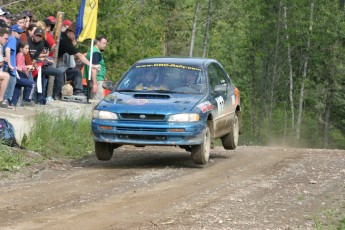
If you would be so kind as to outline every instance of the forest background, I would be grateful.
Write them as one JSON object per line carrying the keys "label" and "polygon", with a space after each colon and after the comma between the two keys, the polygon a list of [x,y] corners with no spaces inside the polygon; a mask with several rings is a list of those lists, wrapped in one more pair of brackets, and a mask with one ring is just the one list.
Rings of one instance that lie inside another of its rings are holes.
{"label": "forest background", "polygon": [[[107,35],[108,45],[104,53],[104,57],[108,71],[108,79],[116,81],[139,59],[155,56],[183,56],[204,57],[217,59],[225,68],[241,93],[243,124],[243,133],[240,137],[240,145],[266,145],[275,144],[298,147],[325,148],[345,148],[345,21],[344,0],[331,1],[317,0],[174,0],[99,0],[99,6],[97,26],[97,35]],[[14,14],[27,10],[31,11],[37,19],[42,20],[51,15],[56,16],[57,12],[64,12],[65,19],[76,20],[81,0],[22,0],[12,1],[0,0],[0,4]],[[77,45],[81,51],[86,52],[90,46],[90,39]]]}

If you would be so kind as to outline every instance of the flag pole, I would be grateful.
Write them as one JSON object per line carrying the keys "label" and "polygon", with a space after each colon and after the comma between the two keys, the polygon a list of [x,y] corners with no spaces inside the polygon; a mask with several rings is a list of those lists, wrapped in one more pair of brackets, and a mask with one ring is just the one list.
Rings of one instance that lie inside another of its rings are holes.
{"label": "flag pole", "polygon": [[85,40],[86,39],[92,39],[91,44],[90,52],[89,69],[87,83],[87,103],[89,103],[90,94],[91,94],[90,90],[90,86],[92,66],[92,62],[93,50],[94,40],[96,36],[97,22],[98,4],[98,0],[81,0],[81,4],[80,6],[76,24],[76,38],[81,42]]}
{"label": "flag pole", "polygon": [[90,93],[91,95],[90,87],[90,83],[92,76],[92,66],[93,52],[93,48],[94,40],[92,37],[91,41],[90,54],[90,59],[89,61],[90,63],[88,76],[87,87],[87,103],[89,103]]}

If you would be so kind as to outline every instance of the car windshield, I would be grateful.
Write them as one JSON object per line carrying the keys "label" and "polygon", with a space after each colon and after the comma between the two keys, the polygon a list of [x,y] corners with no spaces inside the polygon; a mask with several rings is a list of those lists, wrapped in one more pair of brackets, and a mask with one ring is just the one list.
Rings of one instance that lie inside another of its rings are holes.
{"label": "car windshield", "polygon": [[132,67],[117,85],[116,91],[128,92],[135,91],[151,91],[165,93],[182,93],[201,94],[206,91],[206,82],[205,77],[201,68],[197,68],[192,66],[172,64],[161,64],[158,63],[154,64],[137,65]]}

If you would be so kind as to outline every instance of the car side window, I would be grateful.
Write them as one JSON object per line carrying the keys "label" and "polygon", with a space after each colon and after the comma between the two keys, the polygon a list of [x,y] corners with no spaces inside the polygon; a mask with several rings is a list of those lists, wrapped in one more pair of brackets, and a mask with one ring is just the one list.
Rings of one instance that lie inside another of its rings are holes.
{"label": "car side window", "polygon": [[224,68],[221,68],[218,64],[214,63],[213,62],[214,67],[221,84],[224,85],[231,85],[231,82],[228,76],[223,69]]}
{"label": "car side window", "polygon": [[215,85],[220,85],[221,83],[221,82],[218,76],[218,72],[213,64],[213,63],[208,66],[208,73],[211,89],[214,89]]}

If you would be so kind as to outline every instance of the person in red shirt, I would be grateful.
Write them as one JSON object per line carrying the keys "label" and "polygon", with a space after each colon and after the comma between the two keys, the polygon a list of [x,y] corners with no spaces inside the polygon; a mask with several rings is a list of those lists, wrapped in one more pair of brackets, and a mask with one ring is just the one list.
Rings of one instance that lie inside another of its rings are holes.
{"label": "person in red shirt", "polygon": [[51,25],[52,25],[50,20],[49,19],[45,19],[42,21],[44,21],[46,25],[45,32],[46,30],[45,36],[46,34],[45,46],[48,50],[49,47],[49,50],[46,55],[53,58],[56,45],[56,42],[53,37],[51,33]]}

